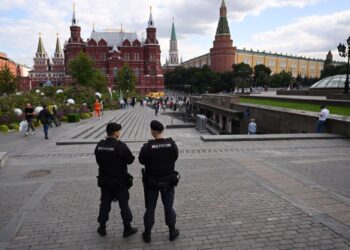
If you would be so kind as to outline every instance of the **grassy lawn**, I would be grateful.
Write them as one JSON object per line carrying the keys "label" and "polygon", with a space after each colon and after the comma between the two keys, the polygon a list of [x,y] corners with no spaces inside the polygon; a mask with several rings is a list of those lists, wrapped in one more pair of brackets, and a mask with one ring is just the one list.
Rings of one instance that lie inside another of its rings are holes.
{"label": "grassy lawn", "polygon": [[[303,110],[307,111],[320,112],[320,105],[314,104],[304,103],[301,101],[297,102],[289,101],[285,101],[273,100],[269,99],[249,98],[241,97],[240,100],[241,103],[245,103],[263,105],[276,107],[292,109]],[[346,116],[350,116],[350,108],[348,107],[344,107],[327,105],[327,107],[330,111],[330,115],[331,114]]]}

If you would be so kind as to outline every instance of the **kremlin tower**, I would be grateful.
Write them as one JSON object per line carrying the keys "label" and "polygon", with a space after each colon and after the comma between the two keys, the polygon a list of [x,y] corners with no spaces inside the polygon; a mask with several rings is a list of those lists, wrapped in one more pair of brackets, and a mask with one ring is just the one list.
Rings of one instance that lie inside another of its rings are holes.
{"label": "kremlin tower", "polygon": [[211,69],[215,72],[223,72],[232,70],[232,65],[235,64],[235,57],[237,48],[232,46],[233,42],[231,39],[229,27],[227,19],[227,10],[225,0],[222,0],[220,11],[220,17],[217,28],[215,39],[213,43],[213,48],[210,49],[210,61]]}

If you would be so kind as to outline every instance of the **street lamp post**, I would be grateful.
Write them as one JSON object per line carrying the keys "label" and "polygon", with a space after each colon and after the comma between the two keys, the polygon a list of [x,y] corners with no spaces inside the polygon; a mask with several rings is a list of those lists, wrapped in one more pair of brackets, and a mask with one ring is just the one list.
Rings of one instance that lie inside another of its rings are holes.
{"label": "street lamp post", "polygon": [[344,89],[344,94],[348,94],[349,92],[349,73],[350,55],[350,36],[347,40],[347,43],[348,47],[346,47],[346,45],[340,43],[337,48],[340,56],[346,58],[344,57],[348,57],[347,67],[347,71],[345,84]]}

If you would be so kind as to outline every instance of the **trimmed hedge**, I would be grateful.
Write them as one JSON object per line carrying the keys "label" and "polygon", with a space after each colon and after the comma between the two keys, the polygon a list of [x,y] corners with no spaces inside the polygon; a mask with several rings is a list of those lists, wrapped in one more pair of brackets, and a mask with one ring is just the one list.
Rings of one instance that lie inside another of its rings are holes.
{"label": "trimmed hedge", "polygon": [[70,123],[79,122],[80,120],[80,115],[78,114],[69,114],[67,117],[67,121]]}
{"label": "trimmed hedge", "polygon": [[90,114],[88,113],[81,113],[80,116],[81,119],[86,119],[91,118]]}
{"label": "trimmed hedge", "polygon": [[9,132],[9,127],[6,125],[0,125],[0,132],[6,133]]}
{"label": "trimmed hedge", "polygon": [[11,123],[9,126],[10,129],[18,131],[19,129],[19,124],[17,123]]}

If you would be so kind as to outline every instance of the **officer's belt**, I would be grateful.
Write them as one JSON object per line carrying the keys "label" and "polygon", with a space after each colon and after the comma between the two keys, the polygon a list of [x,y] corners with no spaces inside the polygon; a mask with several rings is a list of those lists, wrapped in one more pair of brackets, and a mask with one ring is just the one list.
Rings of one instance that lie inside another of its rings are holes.
{"label": "officer's belt", "polygon": [[149,187],[153,188],[162,189],[168,189],[166,188],[177,186],[178,183],[180,178],[180,174],[176,171],[172,171],[174,172],[170,174],[165,176],[155,176],[147,174],[146,173],[144,169],[142,169],[142,179],[143,183]]}

